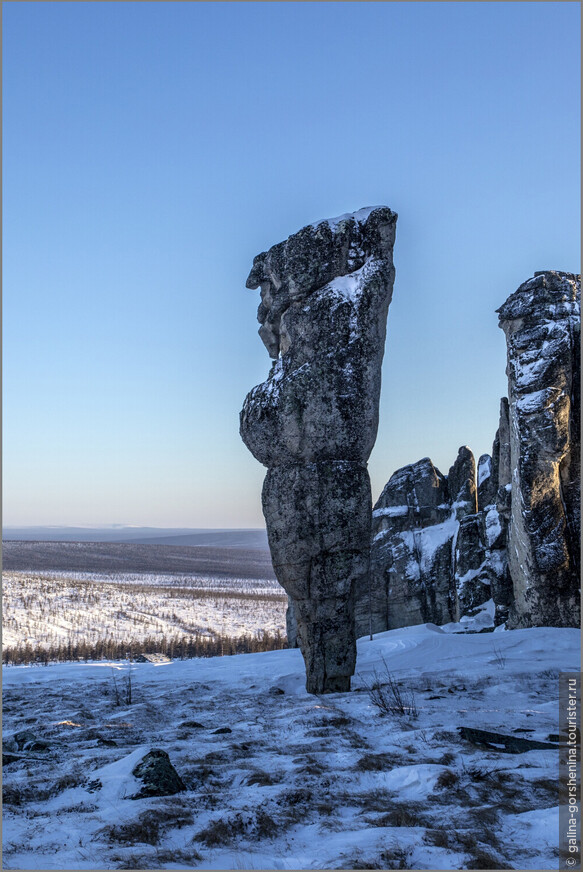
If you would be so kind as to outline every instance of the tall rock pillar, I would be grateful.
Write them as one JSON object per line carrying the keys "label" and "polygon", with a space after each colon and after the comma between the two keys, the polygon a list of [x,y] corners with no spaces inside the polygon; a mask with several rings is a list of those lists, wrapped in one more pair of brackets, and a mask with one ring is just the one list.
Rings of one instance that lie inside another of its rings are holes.
{"label": "tall rock pillar", "polygon": [[580,510],[580,276],[556,271],[544,271],[523,283],[498,311],[507,342],[507,372],[509,384],[510,463],[512,477],[508,559],[515,596],[508,626],[579,626]]}
{"label": "tall rock pillar", "polygon": [[356,659],[354,612],[355,585],[367,584],[370,557],[371,493],[367,462],[376,438],[387,313],[392,294],[394,271],[392,256],[397,215],[386,207],[375,207],[310,225],[255,258],[246,287],[261,288],[261,303],[258,310],[259,334],[274,361],[266,381],[252,389],[246,397],[240,418],[240,433],[247,447],[268,470],[263,486],[262,501],[272,559],[278,580],[290,596],[297,625],[298,639],[306,665],[307,691],[317,693],[349,690]]}

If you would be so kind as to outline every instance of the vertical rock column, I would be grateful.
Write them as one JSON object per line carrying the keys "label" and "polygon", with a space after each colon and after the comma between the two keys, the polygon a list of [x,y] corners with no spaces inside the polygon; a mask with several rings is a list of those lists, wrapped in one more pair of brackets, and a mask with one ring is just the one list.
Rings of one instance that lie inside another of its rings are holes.
{"label": "vertical rock column", "polygon": [[376,438],[387,313],[392,294],[394,271],[392,257],[397,215],[386,207],[375,207],[310,225],[256,257],[246,287],[262,289],[258,316],[261,338],[274,361],[267,379],[247,394],[240,418],[240,433],[247,447],[268,470],[263,487],[262,501],[272,559],[278,580],[292,599],[300,647],[306,664],[307,691],[317,693],[349,690],[356,659],[354,612],[355,585],[366,585],[370,558],[371,496],[367,462]]}
{"label": "vertical rock column", "polygon": [[556,271],[545,271],[524,282],[498,311],[507,342],[507,371],[509,387],[510,456],[512,476],[508,561],[514,589],[514,599],[509,626],[578,626],[580,617],[579,597],[580,531],[580,276]]}
{"label": "vertical rock column", "polygon": [[499,625],[507,621],[513,600],[513,589],[508,567],[507,548],[511,501],[511,478],[509,412],[508,401],[505,396],[500,402],[499,426],[495,436],[491,455],[482,455],[478,467],[478,513],[481,521],[482,535],[486,556],[485,567],[489,576],[490,588],[495,607],[494,624]]}

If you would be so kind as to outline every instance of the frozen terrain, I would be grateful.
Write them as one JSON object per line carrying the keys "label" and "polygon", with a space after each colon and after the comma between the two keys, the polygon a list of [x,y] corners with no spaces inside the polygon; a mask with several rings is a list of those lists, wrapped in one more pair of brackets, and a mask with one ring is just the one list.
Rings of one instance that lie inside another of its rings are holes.
{"label": "frozen terrain", "polygon": [[[132,665],[132,704],[115,697],[113,674],[123,691],[130,666],[126,663],[3,667],[4,737],[26,729],[39,741],[38,750],[4,766],[4,869],[225,869],[412,868],[417,869],[556,868],[558,861],[557,752],[553,749],[514,754],[477,747],[459,736],[457,728],[465,725],[545,741],[557,730],[558,673],[579,668],[579,631],[548,628],[469,634],[449,632],[429,624],[360,639],[353,692],[313,697],[304,691],[304,664],[298,649],[155,665]],[[165,749],[188,789],[172,797],[129,799],[136,786],[131,770],[150,747]],[[378,676],[386,681],[383,660],[405,694],[415,693],[404,714],[382,715],[365,688]]]}
{"label": "frozen terrain", "polygon": [[288,597],[275,580],[182,574],[127,573],[36,572],[7,572],[3,573],[2,647],[30,645],[35,651],[63,643],[95,642],[108,638],[131,645],[146,639],[172,638],[190,634],[231,636],[279,631],[285,636],[285,611]]}

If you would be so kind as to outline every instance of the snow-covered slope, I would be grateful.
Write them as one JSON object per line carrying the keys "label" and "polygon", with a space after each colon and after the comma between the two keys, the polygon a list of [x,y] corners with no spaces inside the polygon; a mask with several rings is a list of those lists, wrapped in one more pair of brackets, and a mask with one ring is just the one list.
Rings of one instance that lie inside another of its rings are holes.
{"label": "snow-covered slope", "polygon": [[[546,741],[557,729],[558,673],[579,667],[579,634],[577,630],[544,628],[467,635],[447,632],[433,625],[423,625],[360,639],[353,692],[313,697],[304,691],[304,664],[298,649],[158,665],[140,664],[132,666],[132,703],[123,702],[129,664],[81,664],[4,668],[4,732],[9,735],[25,728],[50,748],[29,753],[30,760],[9,763],[4,770],[4,869],[200,868],[205,869],[413,868],[418,869],[502,868],[554,868],[558,861],[557,754],[553,749],[511,754],[477,748],[460,737],[457,726],[470,726]],[[188,789],[173,797],[128,799],[135,790],[132,768],[151,746],[165,749]],[[417,714],[381,716],[365,687],[378,675],[386,681],[384,661],[405,694],[414,693]],[[113,674],[122,698],[116,706]]]}

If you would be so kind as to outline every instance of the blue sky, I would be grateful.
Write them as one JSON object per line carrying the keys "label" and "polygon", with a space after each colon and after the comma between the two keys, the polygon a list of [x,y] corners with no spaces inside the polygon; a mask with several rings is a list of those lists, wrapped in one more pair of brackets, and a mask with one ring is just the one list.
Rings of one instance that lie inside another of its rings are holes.
{"label": "blue sky", "polygon": [[4,439],[4,524],[123,524],[196,527],[249,527],[261,525],[260,491],[265,469],[247,452],[238,434],[238,414],[246,392],[267,376],[270,361],[256,333],[258,293],[244,289],[253,256],[314,220],[382,203],[399,212],[395,257],[397,276],[389,315],[378,439],[369,463],[375,500],[394,469],[428,455],[445,473],[463,443],[478,455],[490,450],[497,424],[499,398],[506,393],[505,344],[494,310],[537,269],[579,270],[579,5],[575,3],[333,3],[33,3],[3,3]]}

